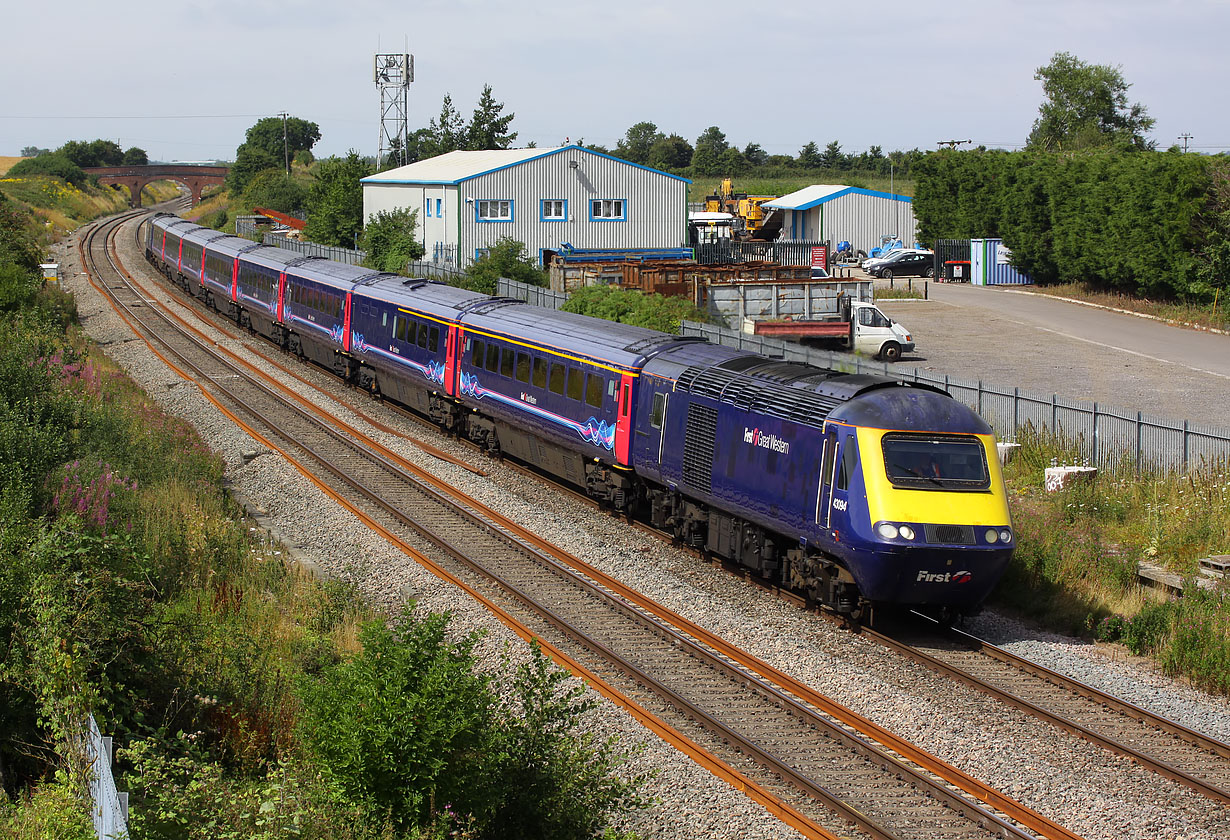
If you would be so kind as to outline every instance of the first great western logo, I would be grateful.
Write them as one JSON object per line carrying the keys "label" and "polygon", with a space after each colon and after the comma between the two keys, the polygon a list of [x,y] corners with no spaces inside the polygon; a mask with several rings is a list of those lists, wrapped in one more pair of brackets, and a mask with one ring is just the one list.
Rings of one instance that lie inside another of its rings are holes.
{"label": "first great western logo", "polygon": [[764,432],[757,428],[751,428],[745,427],[743,438],[744,442],[753,446],[767,449],[785,455],[789,454],[790,442],[778,438],[775,434]]}

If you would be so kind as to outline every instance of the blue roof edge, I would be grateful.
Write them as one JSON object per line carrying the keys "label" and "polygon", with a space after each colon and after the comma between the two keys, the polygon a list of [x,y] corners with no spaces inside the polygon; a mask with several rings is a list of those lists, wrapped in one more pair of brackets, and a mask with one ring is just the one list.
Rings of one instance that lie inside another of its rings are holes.
{"label": "blue roof edge", "polygon": [[395,184],[458,185],[466,181],[526,163],[569,151],[578,150],[646,171],[691,184],[689,179],[589,149],[577,144],[573,144],[487,170],[453,180],[403,180],[379,179],[374,175],[360,179],[360,183]]}
{"label": "blue roof edge", "polygon": [[898,194],[853,187],[845,189],[800,206],[785,209],[800,210],[810,209],[843,196],[853,194],[884,198],[912,203],[912,197]]}

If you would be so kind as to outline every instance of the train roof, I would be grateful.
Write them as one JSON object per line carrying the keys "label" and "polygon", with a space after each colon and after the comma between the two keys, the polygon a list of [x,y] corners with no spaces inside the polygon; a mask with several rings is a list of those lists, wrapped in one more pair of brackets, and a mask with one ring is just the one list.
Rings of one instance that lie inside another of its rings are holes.
{"label": "train roof", "polygon": [[[766,357],[748,351],[708,344],[672,347],[646,365],[646,371],[675,379],[676,390],[735,405],[747,410],[819,427],[831,416],[838,420],[839,409],[855,398],[877,389],[928,391],[956,405],[947,394],[931,387],[906,383],[890,377],[849,373]],[[863,425],[876,425],[870,421],[875,411],[859,415],[840,415],[843,419]]]}
{"label": "train roof", "polygon": [[541,307],[506,298],[491,298],[484,302],[473,305],[463,312],[460,319],[467,330],[489,331],[498,335],[507,335],[535,344],[552,348],[568,354],[600,360],[622,368],[641,368],[647,357],[681,340],[678,336],[653,330]]}
{"label": "train roof", "polygon": [[992,430],[988,423],[972,409],[943,392],[929,387],[916,386],[874,389],[834,409],[830,415],[833,420],[865,427],[899,431],[962,434],[991,434]]}
{"label": "train roof", "polygon": [[[295,252],[274,246],[262,246],[246,249],[238,245],[243,254],[243,260],[268,268],[280,271],[285,270],[287,266],[308,259]],[[249,240],[233,237],[250,246],[254,244]]]}
{"label": "train roof", "polygon": [[346,292],[352,290],[356,284],[380,276],[383,272],[364,267],[331,261],[326,259],[310,259],[295,265],[288,266],[286,270],[288,275],[292,274],[297,277],[324,284]]}
{"label": "train roof", "polygon": [[397,306],[413,309],[450,320],[456,319],[460,311],[478,301],[487,300],[489,296],[469,290],[451,286],[439,282],[418,278],[409,278],[386,274],[369,280],[355,289],[356,294],[385,302]]}

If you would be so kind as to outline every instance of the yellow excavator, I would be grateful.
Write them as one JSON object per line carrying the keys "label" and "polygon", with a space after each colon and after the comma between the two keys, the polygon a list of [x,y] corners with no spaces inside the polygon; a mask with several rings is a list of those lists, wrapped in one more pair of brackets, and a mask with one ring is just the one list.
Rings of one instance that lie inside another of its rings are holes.
{"label": "yellow excavator", "polygon": [[780,221],[774,227],[772,217],[776,215],[772,210],[767,213],[760,205],[777,197],[766,195],[750,195],[734,192],[732,179],[725,177],[714,193],[705,198],[705,212],[723,212],[732,214],[735,218],[734,235],[740,239],[773,239],[780,230]]}

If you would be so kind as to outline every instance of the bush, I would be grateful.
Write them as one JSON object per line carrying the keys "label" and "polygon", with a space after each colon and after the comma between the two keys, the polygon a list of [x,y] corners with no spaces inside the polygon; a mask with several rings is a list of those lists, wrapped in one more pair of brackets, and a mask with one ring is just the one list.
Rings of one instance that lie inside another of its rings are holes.
{"label": "bush", "polygon": [[46,176],[57,177],[77,187],[83,187],[89,178],[82,169],[61,152],[56,152],[32,158],[24,159],[13,165],[8,171],[6,177],[15,178],[38,176]]}
{"label": "bush", "polygon": [[465,288],[491,295],[495,295],[498,279],[502,277],[531,285],[544,286],[548,284],[547,273],[537,267],[527,254],[525,244],[507,237],[503,237],[488,249],[486,254],[469,266],[460,285]]}
{"label": "bush", "polygon": [[565,311],[671,333],[677,333],[683,320],[703,322],[707,320],[707,314],[684,298],[663,296],[658,294],[647,295],[635,290],[626,290],[608,286],[593,286],[575,291],[561,309]]}
{"label": "bush", "polygon": [[367,267],[398,274],[405,274],[408,263],[421,258],[425,252],[422,243],[414,236],[417,225],[417,211],[403,208],[391,211],[381,211],[367,222],[360,240],[360,247],[368,253],[364,263]]}
{"label": "bush", "polygon": [[299,214],[305,209],[307,200],[307,190],[299,183],[279,169],[267,169],[251,177],[243,191],[239,205],[246,210],[261,207],[288,214]]}

